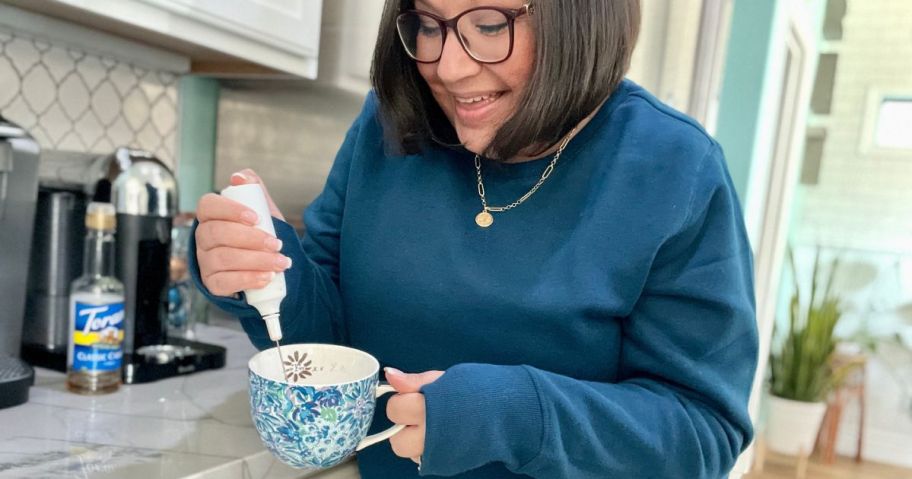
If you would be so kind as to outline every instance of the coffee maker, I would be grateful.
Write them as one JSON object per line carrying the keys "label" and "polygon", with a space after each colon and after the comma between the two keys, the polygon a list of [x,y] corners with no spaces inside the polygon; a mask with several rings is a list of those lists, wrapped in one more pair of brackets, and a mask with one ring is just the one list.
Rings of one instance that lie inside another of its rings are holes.
{"label": "coffee maker", "polygon": [[125,287],[124,383],[146,382],[171,376],[224,366],[225,351],[223,347],[183,339],[167,337],[168,292],[172,221],[177,212],[177,186],[174,177],[164,164],[147,152],[122,148],[115,151],[114,158],[121,172],[111,186],[111,199],[117,212],[116,255],[116,272]]}
{"label": "coffee maker", "polygon": [[113,154],[101,156],[67,152],[48,152],[42,159],[35,251],[32,256],[33,273],[29,282],[29,301],[33,314],[27,314],[22,356],[34,364],[65,371],[68,318],[64,292],[70,281],[81,273],[84,235],[81,224],[88,201],[111,202],[117,211],[115,274],[125,285],[125,303],[123,381],[128,384],[146,382],[200,370],[218,368],[224,366],[225,352],[223,347],[167,336],[167,297],[172,219],[177,210],[177,184],[170,170],[149,152],[119,147]]}
{"label": "coffee maker", "polygon": [[36,203],[39,154],[40,150],[37,143],[22,129],[0,117],[0,408],[15,406],[28,401],[29,387],[34,383],[34,372],[28,364],[19,359],[25,301],[25,279],[28,275],[28,261],[32,237],[32,225]]}
{"label": "coffee maker", "polygon": [[[24,328],[22,339],[22,358],[33,365],[66,372],[68,339],[69,289],[71,282],[83,272],[83,245],[86,232],[84,220],[88,203],[96,200],[96,188],[99,197],[110,196],[110,187],[97,187],[107,175],[106,165],[94,154],[46,150],[41,153],[37,207],[34,217],[34,239],[29,263]],[[98,198],[104,203],[109,199]]]}

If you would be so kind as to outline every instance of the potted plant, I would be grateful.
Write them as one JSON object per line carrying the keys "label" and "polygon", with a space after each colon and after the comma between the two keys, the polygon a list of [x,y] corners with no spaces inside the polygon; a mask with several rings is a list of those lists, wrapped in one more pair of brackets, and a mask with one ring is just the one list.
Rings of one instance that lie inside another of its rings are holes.
{"label": "potted plant", "polygon": [[791,455],[806,456],[811,453],[826,410],[826,400],[829,393],[848,373],[853,365],[835,365],[832,360],[838,342],[834,334],[834,330],[842,314],[840,299],[832,290],[833,281],[838,268],[838,259],[834,259],[825,274],[820,279],[820,253],[818,249],[814,259],[809,298],[803,304],[797,277],[795,262],[790,249],[787,255],[795,279],[795,288],[790,301],[788,328],[779,351],[771,354],[770,362],[771,374],[769,413],[766,435],[768,447],[774,451]]}

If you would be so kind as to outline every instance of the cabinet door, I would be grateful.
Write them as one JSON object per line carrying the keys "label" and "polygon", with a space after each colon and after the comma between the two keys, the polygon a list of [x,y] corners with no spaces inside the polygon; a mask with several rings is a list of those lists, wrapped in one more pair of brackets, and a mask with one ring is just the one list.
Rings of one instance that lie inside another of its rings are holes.
{"label": "cabinet door", "polygon": [[317,57],[318,52],[321,14],[321,0],[139,0],[145,3],[165,9],[180,15],[187,16],[221,29],[228,30],[293,54]]}
{"label": "cabinet door", "polygon": [[158,33],[280,71],[308,78],[316,78],[320,33],[322,0],[54,0],[64,4],[141,29]]}

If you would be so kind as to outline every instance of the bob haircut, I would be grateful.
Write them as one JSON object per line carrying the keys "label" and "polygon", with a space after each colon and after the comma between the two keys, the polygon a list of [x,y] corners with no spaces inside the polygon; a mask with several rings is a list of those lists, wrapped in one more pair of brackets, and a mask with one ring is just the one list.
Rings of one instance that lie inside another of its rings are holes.
{"label": "bob haircut", "polygon": [[[533,26],[536,49],[532,75],[517,104],[517,110],[498,130],[485,152],[490,158],[507,160],[521,153],[528,155],[543,151],[560,141],[572,128],[593,111],[614,91],[627,73],[640,26],[640,0],[532,0],[533,13],[527,18]],[[371,81],[378,98],[381,121],[390,146],[399,153],[415,154],[433,143],[458,147],[459,141],[456,132],[437,103],[413,60],[405,53],[396,29],[396,18],[400,11],[414,8],[414,0],[386,0],[371,68]]]}

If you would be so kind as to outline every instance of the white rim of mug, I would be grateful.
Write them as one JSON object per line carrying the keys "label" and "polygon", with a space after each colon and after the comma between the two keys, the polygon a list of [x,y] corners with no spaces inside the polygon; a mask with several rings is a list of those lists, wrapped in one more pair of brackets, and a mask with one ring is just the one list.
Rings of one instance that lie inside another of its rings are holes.
{"label": "white rim of mug", "polygon": [[276,347],[263,350],[254,355],[248,362],[248,371],[265,380],[291,386],[326,387],[342,386],[360,382],[370,379],[379,374],[379,362],[374,356],[364,351],[354,348],[338,345],[318,343],[301,343],[291,345],[283,346],[283,350],[287,348],[301,348],[332,349],[348,351],[361,355],[371,360],[373,364],[372,372],[369,374],[360,378],[349,381],[337,383],[319,383],[321,384],[310,383],[302,384],[292,383],[286,380],[275,380],[258,373],[253,368],[253,364],[256,359],[262,355],[264,356],[270,353],[276,355]]}

